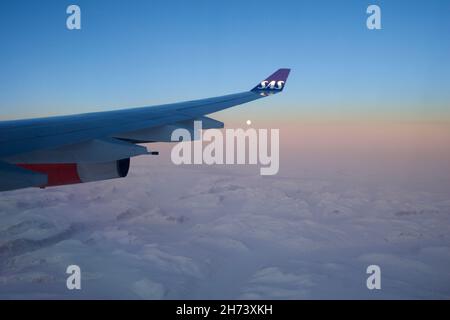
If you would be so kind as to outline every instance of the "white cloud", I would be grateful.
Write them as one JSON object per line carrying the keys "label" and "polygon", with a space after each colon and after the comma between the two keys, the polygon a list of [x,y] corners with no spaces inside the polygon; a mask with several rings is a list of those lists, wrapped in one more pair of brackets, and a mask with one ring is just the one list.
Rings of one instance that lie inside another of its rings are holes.
{"label": "white cloud", "polygon": [[[218,167],[195,168],[137,162],[126,179],[42,190],[28,189],[0,194],[0,297],[36,298],[57,297],[172,299],[177,298],[288,298],[415,298],[420,297],[443,298],[450,296],[450,240],[448,225],[450,209],[447,188],[433,192],[384,185],[337,176],[329,180],[299,177],[261,177],[255,172]],[[381,264],[383,274],[383,289],[376,297],[365,288],[365,268],[370,264]],[[79,264],[82,270],[83,290],[76,296],[65,288],[65,268],[70,264]]]}

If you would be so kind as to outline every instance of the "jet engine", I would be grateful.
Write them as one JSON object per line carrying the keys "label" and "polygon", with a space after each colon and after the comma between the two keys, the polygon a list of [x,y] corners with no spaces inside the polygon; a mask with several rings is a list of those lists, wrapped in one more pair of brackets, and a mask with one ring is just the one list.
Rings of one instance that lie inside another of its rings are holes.
{"label": "jet engine", "polygon": [[130,163],[130,158],[127,158],[119,160],[106,162],[94,163],[90,162],[86,163],[68,163],[46,164],[17,164],[19,167],[43,174],[48,175],[47,184],[39,186],[42,187],[64,185],[81,183],[126,177],[129,171]]}

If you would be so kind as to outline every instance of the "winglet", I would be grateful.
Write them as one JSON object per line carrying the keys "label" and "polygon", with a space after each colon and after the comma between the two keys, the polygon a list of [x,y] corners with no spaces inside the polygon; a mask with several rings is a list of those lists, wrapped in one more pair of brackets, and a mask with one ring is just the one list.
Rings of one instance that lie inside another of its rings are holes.
{"label": "winglet", "polygon": [[258,93],[264,96],[277,93],[282,91],[285,85],[290,72],[290,69],[283,68],[278,70],[267,78],[259,83],[259,84],[250,91]]}

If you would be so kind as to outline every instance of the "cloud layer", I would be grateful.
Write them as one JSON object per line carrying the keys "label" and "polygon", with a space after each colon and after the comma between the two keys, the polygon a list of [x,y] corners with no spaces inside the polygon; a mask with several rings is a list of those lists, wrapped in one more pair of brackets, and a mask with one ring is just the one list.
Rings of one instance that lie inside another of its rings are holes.
{"label": "cloud layer", "polygon": [[[0,194],[0,298],[74,298],[203,299],[216,298],[283,299],[324,298],[450,298],[450,199],[446,188],[431,190],[388,185],[339,173],[324,179],[303,175],[264,177],[255,174],[256,170],[236,167],[180,167],[144,158],[135,161],[129,176],[125,179],[46,189],[28,189]],[[380,265],[382,272],[382,291],[369,291],[366,287],[366,267],[372,264]],[[82,271],[82,291],[66,290],[66,266],[78,264]]]}

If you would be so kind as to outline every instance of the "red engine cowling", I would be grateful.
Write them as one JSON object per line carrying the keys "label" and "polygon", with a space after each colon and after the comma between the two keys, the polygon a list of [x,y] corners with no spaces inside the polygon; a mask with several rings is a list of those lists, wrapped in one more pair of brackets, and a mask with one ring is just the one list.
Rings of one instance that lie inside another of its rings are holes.
{"label": "red engine cowling", "polygon": [[129,171],[130,163],[130,158],[115,161],[100,163],[78,163],[56,164],[17,164],[17,166],[33,171],[46,174],[48,177],[48,184],[40,187],[65,185],[112,179],[117,178],[126,177]]}

